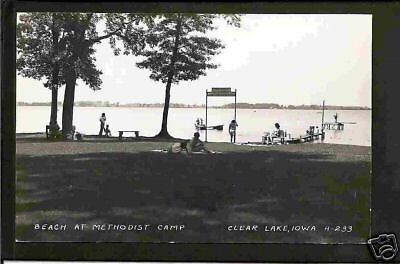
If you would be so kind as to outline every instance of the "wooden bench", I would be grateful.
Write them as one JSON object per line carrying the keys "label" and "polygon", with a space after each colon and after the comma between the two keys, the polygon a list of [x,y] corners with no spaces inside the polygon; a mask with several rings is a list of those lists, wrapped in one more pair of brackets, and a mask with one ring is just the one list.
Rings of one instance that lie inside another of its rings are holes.
{"label": "wooden bench", "polygon": [[118,137],[121,142],[124,131],[125,132],[131,132],[135,133],[135,137],[137,137],[138,139],[139,135],[139,131],[133,130],[124,130],[122,131],[118,131],[119,133],[119,137]]}

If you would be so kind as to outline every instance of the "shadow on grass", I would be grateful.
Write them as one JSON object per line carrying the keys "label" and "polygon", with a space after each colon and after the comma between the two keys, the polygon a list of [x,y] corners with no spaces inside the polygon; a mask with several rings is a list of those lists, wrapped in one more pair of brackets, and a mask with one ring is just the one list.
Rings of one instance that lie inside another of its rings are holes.
{"label": "shadow on grass", "polygon": [[[322,242],[349,243],[364,242],[369,233],[370,177],[370,162],[341,162],[330,160],[328,156],[291,153],[275,151],[263,152],[254,151],[250,153],[225,153],[221,155],[193,155],[146,152],[138,153],[94,153],[74,155],[36,156],[17,156],[17,239],[33,241],[154,241],[209,242],[304,242],[318,243]],[[85,222],[89,227],[94,224],[150,224],[148,231],[123,232],[75,231],[72,227]],[[317,232],[293,232],[288,234],[264,232],[263,225],[317,225]],[[38,231],[32,227],[38,223],[56,223],[67,224],[70,229],[64,232]],[[227,225],[260,225],[259,232],[227,232]],[[185,231],[157,231],[158,224],[185,225]],[[328,226],[352,226],[352,232],[327,232],[322,229]]]}

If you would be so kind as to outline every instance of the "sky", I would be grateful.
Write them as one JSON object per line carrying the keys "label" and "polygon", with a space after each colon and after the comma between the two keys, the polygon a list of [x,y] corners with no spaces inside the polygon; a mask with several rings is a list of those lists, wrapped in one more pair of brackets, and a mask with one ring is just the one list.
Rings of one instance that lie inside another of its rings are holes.
{"label": "sky", "polygon": [[[357,15],[345,14],[319,15],[257,14],[242,15],[242,24],[240,28],[230,26],[220,19],[215,22],[218,28],[207,35],[221,39],[225,46],[221,53],[213,57],[213,62],[219,64],[219,68],[207,70],[207,74],[194,81],[183,81],[178,84],[173,84],[171,90],[171,103],[198,104],[205,104],[205,91],[215,87],[230,87],[237,90],[237,101],[249,103],[276,103],[284,105],[321,104],[323,99],[327,105],[362,106],[371,107],[372,101],[371,93],[372,87],[372,15]],[[137,68],[135,64],[141,59],[130,55],[115,56],[106,40],[96,46],[96,64],[103,73],[101,90],[93,91],[82,82],[78,81],[75,94],[75,101],[104,101],[126,103],[163,103],[165,94],[165,84],[149,79],[149,70]],[[51,98],[51,91],[43,87],[43,82],[17,76],[17,101],[32,102],[49,102]],[[210,105],[220,105],[233,102],[233,98],[209,98]],[[59,91],[59,101],[63,100],[64,86]],[[102,30],[103,25],[99,24],[98,29]]]}

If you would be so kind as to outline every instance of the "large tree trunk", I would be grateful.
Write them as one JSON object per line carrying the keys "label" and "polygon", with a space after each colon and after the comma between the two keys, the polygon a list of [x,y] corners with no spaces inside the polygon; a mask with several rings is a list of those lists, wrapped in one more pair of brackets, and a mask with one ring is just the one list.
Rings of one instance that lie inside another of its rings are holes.
{"label": "large tree trunk", "polygon": [[181,32],[181,21],[182,20],[178,19],[176,27],[176,30],[173,50],[171,58],[170,66],[166,87],[164,106],[163,111],[163,115],[162,124],[160,132],[156,135],[156,137],[165,138],[172,138],[172,136],[168,133],[167,126],[169,108],[170,98],[170,92],[171,86],[175,72],[174,66],[175,66],[176,59],[178,54],[179,40]]}
{"label": "large tree trunk", "polygon": [[52,93],[51,110],[50,121],[49,126],[50,124],[50,129],[51,133],[57,132],[59,129],[59,127],[57,123],[57,110],[58,92],[58,88],[56,87],[52,87]]}
{"label": "large tree trunk", "polygon": [[[50,124],[50,132],[54,135],[58,132],[60,128],[58,124],[57,123],[57,111],[58,91],[58,87],[59,77],[58,79],[59,71],[59,62],[55,61],[53,65],[53,68],[51,84],[52,97],[51,106],[51,112],[49,126]],[[59,40],[60,32],[56,24],[56,17],[54,13],[52,16],[52,44],[53,54],[54,60],[58,55],[59,57]]]}
{"label": "large tree trunk", "polygon": [[62,122],[62,129],[64,138],[67,138],[68,133],[71,133],[73,125],[73,115],[74,99],[76,80],[76,76],[75,72],[71,71],[68,75],[66,79],[66,85],[64,99],[63,105]]}
{"label": "large tree trunk", "polygon": [[167,126],[168,114],[169,110],[170,96],[170,92],[172,80],[172,78],[171,77],[171,81],[169,77],[166,87],[165,98],[163,112],[163,116],[161,130],[156,136],[157,137],[168,138],[172,138],[172,136],[168,133]]}

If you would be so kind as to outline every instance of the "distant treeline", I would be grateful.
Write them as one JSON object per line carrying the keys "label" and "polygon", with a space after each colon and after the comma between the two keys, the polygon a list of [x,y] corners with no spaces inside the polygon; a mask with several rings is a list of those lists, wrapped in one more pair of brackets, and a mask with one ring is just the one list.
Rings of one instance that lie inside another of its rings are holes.
{"label": "distant treeline", "polygon": [[[238,108],[247,109],[289,109],[310,110],[322,110],[322,105],[281,105],[273,103],[258,103],[254,104],[244,103],[237,103],[236,107]],[[328,110],[370,110],[372,109],[368,107],[354,106],[343,106],[325,105],[325,109]],[[226,104],[220,107],[221,108],[234,108],[234,103],[229,103],[231,104]]]}
{"label": "distant treeline", "polygon": [[[78,102],[74,102],[74,106],[83,107],[137,107],[156,108],[160,108],[164,106],[164,104],[162,103],[138,103],[120,104],[119,102],[97,101],[76,101]],[[187,104],[171,103],[170,106],[172,108],[200,108],[205,107],[205,104],[201,105],[193,104]],[[17,106],[50,106],[52,102],[17,102]],[[58,102],[57,104],[58,106],[62,106],[62,102]]]}
{"label": "distant treeline", "polygon": [[[322,110],[322,105],[283,105],[272,103],[257,103],[253,104],[247,103],[237,103],[236,107],[239,109],[287,109],[310,110]],[[97,101],[78,101],[74,103],[75,106],[84,107],[133,107],[156,108],[160,108],[165,105],[162,103],[138,103],[120,104],[119,102]],[[330,110],[372,110],[368,107],[352,106],[341,106],[325,105],[325,109]],[[194,104],[187,104],[171,103],[170,106],[172,108],[205,108],[205,104],[200,105]],[[17,102],[17,106],[49,106],[52,104],[49,102]],[[231,103],[220,106],[210,106],[210,108],[234,108],[234,103]],[[58,102],[58,106],[62,106],[62,102]]]}

